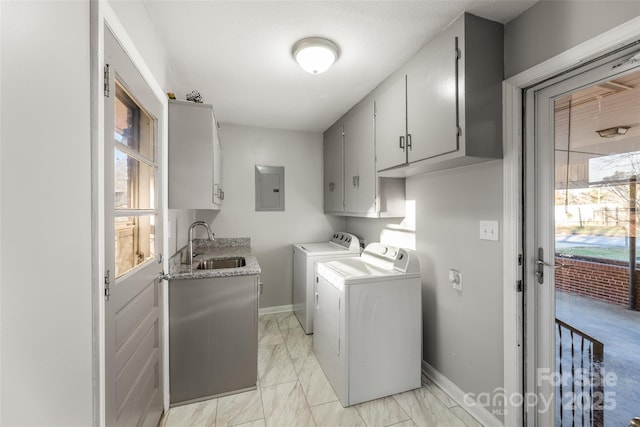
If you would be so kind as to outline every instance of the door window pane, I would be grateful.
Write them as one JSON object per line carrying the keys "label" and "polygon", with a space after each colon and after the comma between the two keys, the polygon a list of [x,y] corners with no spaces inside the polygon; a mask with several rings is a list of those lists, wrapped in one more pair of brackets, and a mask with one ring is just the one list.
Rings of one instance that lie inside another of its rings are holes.
{"label": "door window pane", "polygon": [[155,172],[154,168],[116,149],[115,152],[115,209],[155,209],[154,193],[155,189]]}
{"label": "door window pane", "polygon": [[120,85],[116,84],[115,117],[115,132],[114,137],[116,142],[125,145],[149,160],[154,162],[153,124],[153,120],[143,109],[142,110]]}
{"label": "door window pane", "polygon": [[115,222],[116,278],[155,256],[155,215],[148,215],[146,216],[140,216],[116,217]]}

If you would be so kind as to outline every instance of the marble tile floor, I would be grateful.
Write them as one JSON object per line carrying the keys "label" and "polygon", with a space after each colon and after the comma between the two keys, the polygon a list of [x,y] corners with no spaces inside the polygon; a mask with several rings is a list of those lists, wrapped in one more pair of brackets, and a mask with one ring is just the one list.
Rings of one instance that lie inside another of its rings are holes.
{"label": "marble tile floor", "polygon": [[312,337],[305,334],[292,312],[259,316],[258,389],[251,391],[187,405],[171,408],[160,423],[161,427],[216,427],[231,426],[254,427],[360,427],[407,427],[411,426],[472,427],[482,426],[443,391],[423,376],[423,388],[345,408],[342,407],[312,352]]}

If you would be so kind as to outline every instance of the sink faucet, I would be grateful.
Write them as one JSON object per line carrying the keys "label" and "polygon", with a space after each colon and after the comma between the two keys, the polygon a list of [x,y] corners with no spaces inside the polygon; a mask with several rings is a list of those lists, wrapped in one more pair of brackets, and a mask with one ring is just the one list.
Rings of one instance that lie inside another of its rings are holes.
{"label": "sink faucet", "polygon": [[207,231],[209,240],[212,241],[214,240],[214,234],[207,223],[203,221],[196,221],[189,226],[188,235],[188,247],[187,258],[189,265],[193,265],[193,258],[197,255],[193,251],[193,231],[195,227],[199,226],[203,226]]}

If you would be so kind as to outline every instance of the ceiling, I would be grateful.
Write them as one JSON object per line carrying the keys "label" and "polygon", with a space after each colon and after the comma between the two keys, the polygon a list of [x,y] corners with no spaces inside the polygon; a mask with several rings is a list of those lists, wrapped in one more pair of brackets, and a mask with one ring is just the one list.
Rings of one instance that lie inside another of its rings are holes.
{"label": "ceiling", "polygon": [[[175,87],[166,89],[182,99],[193,90],[198,90],[206,102],[214,105],[217,121],[259,127],[311,131],[323,131],[412,56],[421,46],[465,11],[503,23],[511,20],[537,2],[532,0],[376,1],[292,1],[143,0],[143,4],[167,53],[175,81]],[[305,72],[295,63],[291,55],[292,46],[300,39],[314,36],[325,37],[335,42],[340,48],[339,58],[332,68],[320,75],[312,75]]]}

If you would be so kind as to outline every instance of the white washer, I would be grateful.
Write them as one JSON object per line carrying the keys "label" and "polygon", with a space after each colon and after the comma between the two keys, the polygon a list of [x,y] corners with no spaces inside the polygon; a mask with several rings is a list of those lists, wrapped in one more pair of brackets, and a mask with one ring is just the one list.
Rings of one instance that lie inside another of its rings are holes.
{"label": "white washer", "polygon": [[352,234],[341,232],[335,232],[329,242],[313,243],[301,243],[293,245],[294,258],[293,267],[293,296],[294,312],[306,334],[313,334],[313,306],[315,266],[315,261],[337,259],[349,256],[359,255],[361,249],[358,237]]}
{"label": "white washer", "polygon": [[330,383],[344,407],[414,389],[421,387],[422,331],[421,286],[419,260],[414,252],[377,243],[372,243],[366,247],[361,256],[316,263],[317,278],[314,311],[314,325],[313,350]]}

